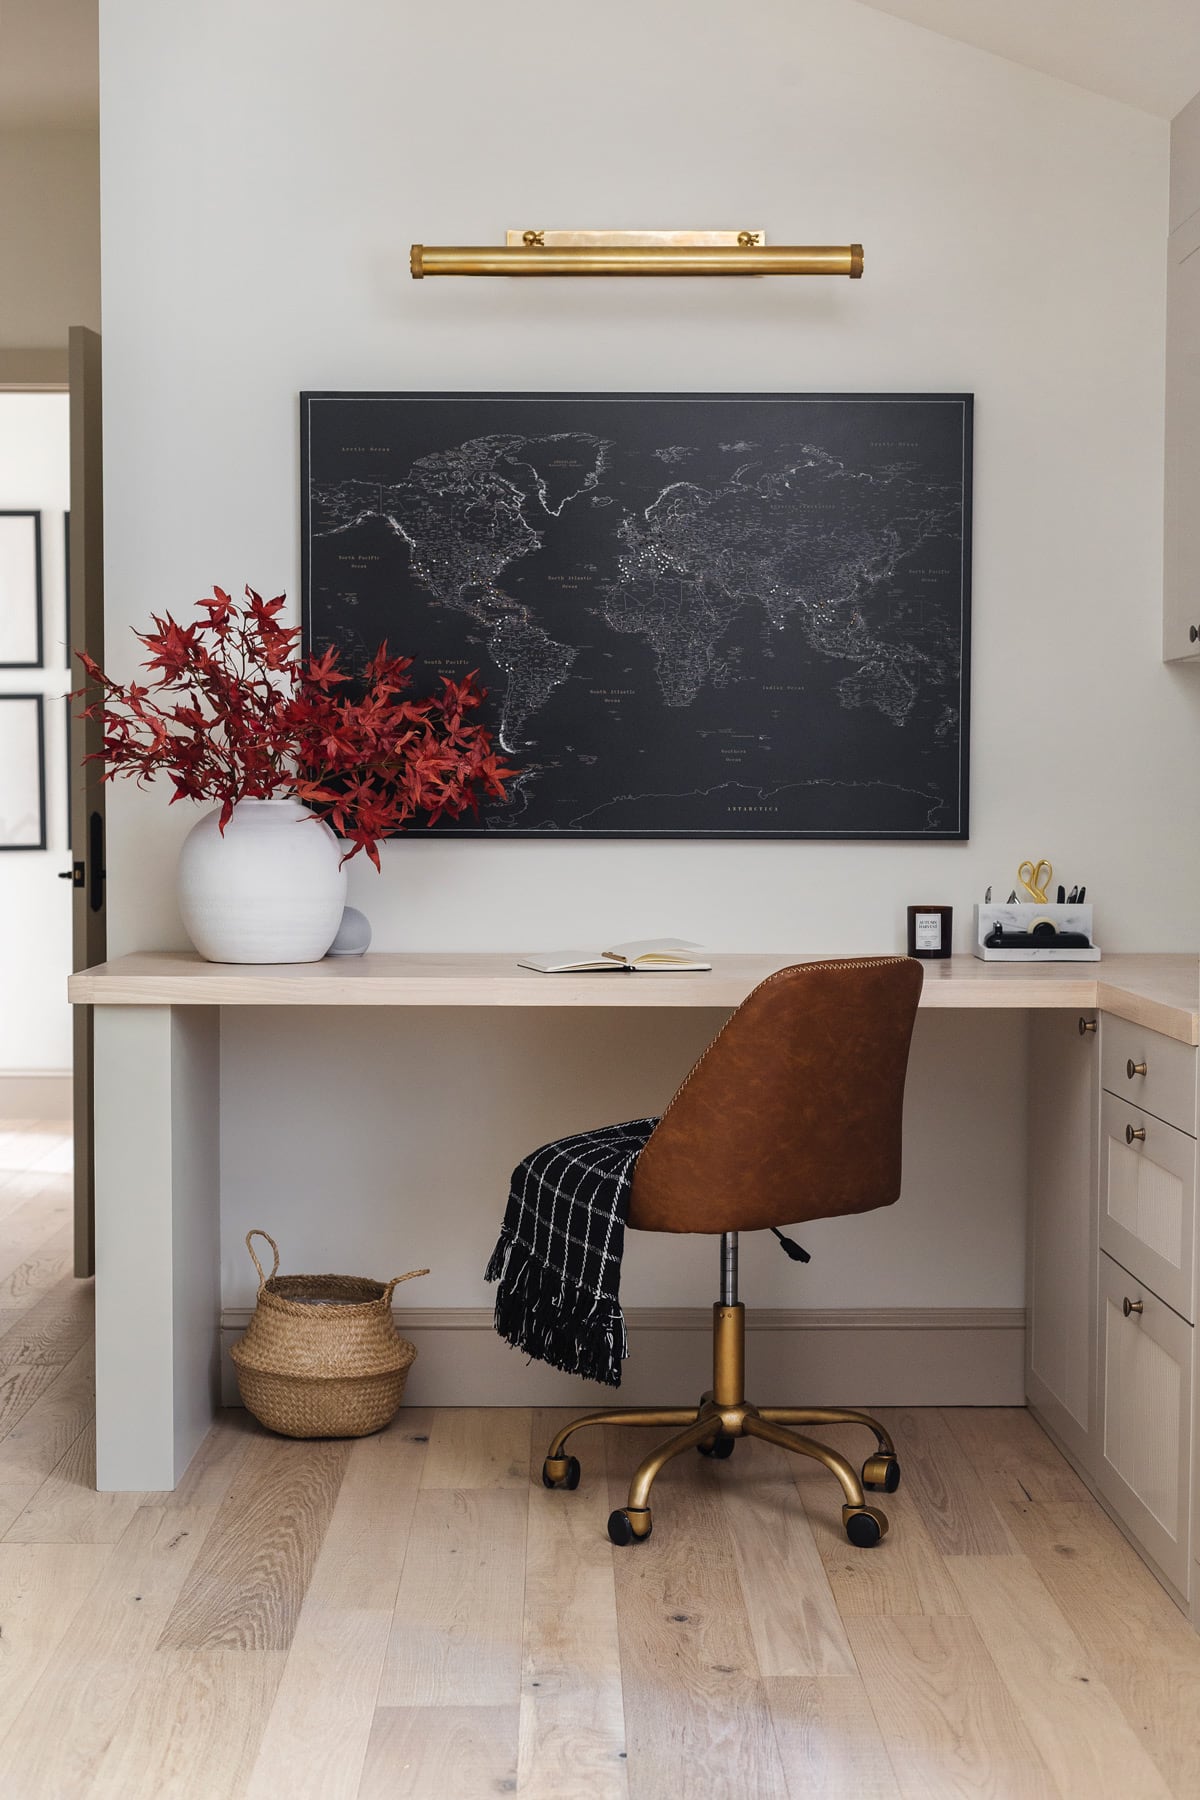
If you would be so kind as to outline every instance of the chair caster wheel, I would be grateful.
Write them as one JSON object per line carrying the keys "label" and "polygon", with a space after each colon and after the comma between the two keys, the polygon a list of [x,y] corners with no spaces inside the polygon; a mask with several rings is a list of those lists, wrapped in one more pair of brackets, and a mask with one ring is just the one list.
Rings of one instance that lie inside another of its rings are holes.
{"label": "chair caster wheel", "polygon": [[578,1487],[580,1479],[580,1463],[574,1455],[568,1457],[548,1458],[543,1462],[542,1479],[544,1487],[551,1489],[564,1488],[572,1491]]}
{"label": "chair caster wheel", "polygon": [[647,1540],[651,1536],[652,1524],[649,1509],[637,1515],[639,1520],[645,1519],[645,1531],[635,1531],[633,1517],[627,1509],[619,1509],[612,1512],[609,1518],[607,1528],[610,1541],[616,1546],[626,1546]]}
{"label": "chair caster wheel", "polygon": [[859,1548],[871,1548],[877,1546],[889,1527],[885,1513],[874,1507],[866,1506],[860,1508],[845,1505],[842,1512],[843,1525],[849,1542]]}
{"label": "chair caster wheel", "polygon": [[864,1488],[874,1491],[881,1491],[891,1494],[899,1489],[901,1472],[899,1462],[895,1454],[881,1452],[865,1460],[862,1469],[862,1481]]}
{"label": "chair caster wheel", "polygon": [[720,1432],[711,1443],[697,1445],[698,1453],[708,1458],[724,1460],[733,1454],[736,1438]]}

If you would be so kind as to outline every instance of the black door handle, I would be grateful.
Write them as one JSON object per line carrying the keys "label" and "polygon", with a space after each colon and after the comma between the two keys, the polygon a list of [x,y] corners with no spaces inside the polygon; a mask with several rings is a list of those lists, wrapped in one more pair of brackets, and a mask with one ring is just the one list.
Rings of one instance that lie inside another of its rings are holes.
{"label": "black door handle", "polygon": [[57,878],[61,880],[68,880],[72,882],[73,888],[80,889],[85,886],[85,866],[82,861],[73,862],[71,870],[58,872]]}

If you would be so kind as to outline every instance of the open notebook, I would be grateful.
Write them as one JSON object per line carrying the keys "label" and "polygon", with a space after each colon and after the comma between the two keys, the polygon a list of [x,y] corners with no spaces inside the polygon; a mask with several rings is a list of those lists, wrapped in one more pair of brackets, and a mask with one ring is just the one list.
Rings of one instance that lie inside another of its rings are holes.
{"label": "open notebook", "polygon": [[547,973],[606,972],[612,971],[639,972],[694,972],[711,970],[712,964],[704,958],[702,946],[682,940],[665,938],[626,943],[593,955],[568,952],[551,953],[521,958],[517,966]]}

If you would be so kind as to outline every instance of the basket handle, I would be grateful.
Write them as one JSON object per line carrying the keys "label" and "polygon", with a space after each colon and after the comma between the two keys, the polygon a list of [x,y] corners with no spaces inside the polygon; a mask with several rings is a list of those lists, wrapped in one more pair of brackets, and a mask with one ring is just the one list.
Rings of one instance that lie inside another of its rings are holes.
{"label": "basket handle", "polygon": [[[256,1228],[246,1234],[245,1242],[259,1277],[259,1288],[260,1292],[268,1279],[273,1279],[278,1271],[280,1260],[279,1249],[273,1238],[266,1231]],[[264,1238],[271,1247],[274,1255],[274,1263],[270,1277],[266,1276],[251,1241],[256,1236]]]}
{"label": "basket handle", "polygon": [[401,1276],[392,1278],[386,1286],[381,1299],[385,1304],[390,1302],[395,1288],[400,1284],[414,1278],[426,1275],[431,1272],[428,1268],[412,1270]]}

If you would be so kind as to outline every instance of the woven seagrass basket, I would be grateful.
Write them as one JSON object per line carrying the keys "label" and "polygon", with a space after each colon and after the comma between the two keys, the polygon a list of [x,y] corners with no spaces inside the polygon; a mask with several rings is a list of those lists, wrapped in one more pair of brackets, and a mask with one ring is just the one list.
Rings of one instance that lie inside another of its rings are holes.
{"label": "woven seagrass basket", "polygon": [[[381,1430],[393,1417],[401,1403],[408,1371],[417,1353],[414,1345],[397,1333],[390,1308],[393,1291],[399,1283],[430,1272],[418,1269],[384,1283],[369,1278],[332,1275],[279,1275],[279,1249],[267,1232],[253,1229],[245,1240],[260,1280],[256,1308],[247,1331],[231,1351],[243,1400],[248,1410],[268,1429],[295,1438],[358,1437]],[[275,1256],[271,1274],[267,1277],[251,1243],[254,1236],[265,1238]]]}

